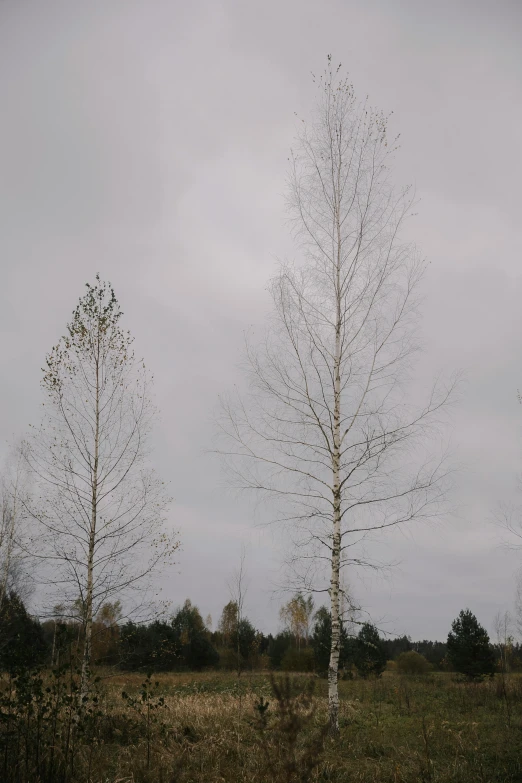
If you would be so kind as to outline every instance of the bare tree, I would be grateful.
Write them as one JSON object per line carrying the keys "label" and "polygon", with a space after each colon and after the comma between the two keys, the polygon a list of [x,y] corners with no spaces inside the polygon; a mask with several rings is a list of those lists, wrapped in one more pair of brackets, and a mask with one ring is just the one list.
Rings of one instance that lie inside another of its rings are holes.
{"label": "bare tree", "polygon": [[61,604],[57,604],[52,608],[53,637],[51,653],[51,668],[55,665],[56,660],[59,666],[59,650],[57,650],[57,635],[59,623],[61,622],[64,610],[64,606]]}
{"label": "bare tree", "polygon": [[519,570],[517,574],[516,581],[515,602],[514,609],[515,615],[512,621],[518,634],[519,638],[522,637],[522,570]]}
{"label": "bare tree", "polygon": [[508,726],[511,726],[512,712],[512,703],[509,684],[509,676],[511,668],[513,655],[513,619],[511,615],[508,611],[498,611],[494,619],[494,628],[496,639],[496,646],[499,658],[498,663],[501,690],[506,706],[506,713]]}
{"label": "bare tree", "polygon": [[243,666],[241,651],[241,636],[244,617],[244,604],[248,586],[246,581],[245,562],[246,555],[244,547],[241,547],[239,566],[235,571],[228,585],[231,600],[224,610],[222,618],[222,631],[235,634],[235,649],[238,702],[237,743],[238,762],[240,761],[241,735],[240,731],[243,705],[241,683],[241,677]]}
{"label": "bare tree", "polygon": [[[502,538],[501,545],[505,549],[516,552],[522,552],[522,506],[518,503],[510,503],[502,502],[498,507],[493,514],[491,520],[501,531]],[[516,577],[515,597],[514,606],[514,616],[510,622],[515,626],[519,636],[522,636],[522,568],[519,568]],[[522,492],[522,478],[518,478],[518,493]],[[495,629],[497,632],[498,620],[498,615],[495,619]],[[522,398],[519,391],[519,402],[522,402]]]}
{"label": "bare tree", "polygon": [[509,673],[511,666],[514,640],[513,633],[513,619],[509,611],[498,611],[494,619],[494,629],[496,640],[496,646],[499,653],[499,660],[500,668],[503,673]]}
{"label": "bare tree", "polygon": [[13,590],[25,601],[32,589],[32,582],[28,573],[27,534],[25,522],[24,507],[29,496],[28,478],[22,446],[20,444],[13,447],[6,461],[3,473],[0,479],[0,592],[0,608],[7,592]]}
{"label": "bare tree", "polygon": [[91,656],[93,620],[104,604],[117,599],[131,601],[130,592],[137,587],[141,596],[154,571],[169,559],[177,547],[177,541],[165,532],[164,517],[170,500],[147,460],[147,437],[155,411],[149,396],[150,381],[143,362],[134,357],[131,334],[120,327],[122,313],[111,286],[97,278],[95,285],[89,286],[74,312],[66,334],[47,356],[42,385],[47,394],[46,413],[42,424],[27,442],[28,462],[39,488],[38,501],[29,505],[29,512],[42,528],[38,545],[40,557],[45,558],[51,573],[50,580],[71,615],[80,620],[83,628],[81,696],[88,692]]}
{"label": "bare tree", "polygon": [[269,286],[275,309],[265,341],[257,346],[246,340],[246,369],[251,385],[248,395],[223,399],[220,423],[225,442],[218,446],[236,487],[252,489],[283,503],[279,520],[293,523],[303,591],[329,592],[331,606],[332,642],[329,670],[329,714],[331,733],[338,733],[338,669],[340,645],[340,573],[345,566],[376,565],[356,548],[367,538],[414,519],[433,515],[444,495],[445,459],[430,456],[425,435],[440,422],[438,413],[450,397],[453,385],[435,384],[425,404],[417,408],[408,403],[406,391],[417,347],[416,338],[418,290],[425,266],[414,247],[400,239],[400,231],[413,206],[409,188],[396,192],[390,183],[389,163],[395,149],[387,140],[387,118],[357,101],[352,86],[332,70],[330,58],[327,72],[318,80],[319,100],[314,121],[302,124],[291,159],[288,205],[303,258],[298,264],[283,264]]}
{"label": "bare tree", "polygon": [[[238,682],[238,690],[242,668],[241,645],[241,633],[242,623],[244,619],[244,604],[248,586],[246,581],[245,562],[246,555],[243,547],[240,556],[239,566],[235,571],[232,578],[228,583],[228,586],[231,599],[229,606],[235,615],[234,622],[234,632],[236,639],[236,670]],[[241,693],[239,696],[241,706]]]}

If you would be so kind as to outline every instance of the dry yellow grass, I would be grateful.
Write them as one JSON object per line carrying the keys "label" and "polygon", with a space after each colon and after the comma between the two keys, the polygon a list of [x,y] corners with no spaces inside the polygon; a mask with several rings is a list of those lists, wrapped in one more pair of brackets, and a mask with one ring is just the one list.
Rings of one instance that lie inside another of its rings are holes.
{"label": "dry yellow grass", "polygon": [[[266,672],[242,676],[239,690],[235,676],[222,673],[155,674],[145,699],[142,691],[143,675],[102,672],[101,677],[98,710],[89,734],[78,738],[74,775],[66,778],[67,783],[255,783],[274,783],[263,748],[263,741],[282,771],[288,748],[278,729],[277,707]],[[388,672],[380,681],[341,681],[341,736],[338,741],[326,740],[320,765],[305,780],[315,783],[334,781],[341,783],[469,783],[511,783],[522,781],[522,678],[512,677],[505,693],[498,680],[474,685],[456,682],[452,675],[438,674],[416,679]],[[296,744],[302,754],[327,720],[326,682],[316,680],[316,713]],[[261,697],[270,702],[267,731],[262,742],[256,726],[256,705]],[[276,780],[299,781],[299,777],[280,777]],[[37,783],[37,778],[28,778],[20,783]]]}

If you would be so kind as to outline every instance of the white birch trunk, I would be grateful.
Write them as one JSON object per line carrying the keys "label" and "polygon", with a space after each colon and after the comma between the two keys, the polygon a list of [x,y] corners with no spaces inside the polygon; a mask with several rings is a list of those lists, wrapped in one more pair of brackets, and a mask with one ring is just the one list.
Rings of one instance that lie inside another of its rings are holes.
{"label": "white birch trunk", "polygon": [[339,702],[338,677],[341,636],[340,595],[341,535],[341,478],[340,473],[341,451],[341,369],[342,347],[341,341],[342,319],[341,276],[342,250],[342,238],[340,224],[340,177],[342,169],[342,158],[338,156],[336,168],[333,163],[334,156],[332,153],[332,185],[333,229],[332,233],[335,238],[335,245],[333,277],[335,288],[335,341],[333,371],[333,415],[332,438],[333,443],[332,454],[332,496],[333,503],[332,526],[332,547],[330,597],[331,611],[331,648],[328,675],[328,688],[330,733],[336,736],[339,732]]}
{"label": "white birch trunk", "polygon": [[94,562],[94,553],[96,541],[97,519],[97,510],[99,455],[100,421],[100,340],[98,335],[95,375],[95,419],[91,500],[91,526],[89,539],[84,614],[84,640],[82,660],[80,694],[82,703],[89,693],[89,686],[92,649],[93,603],[93,592],[94,580],[93,576]]}

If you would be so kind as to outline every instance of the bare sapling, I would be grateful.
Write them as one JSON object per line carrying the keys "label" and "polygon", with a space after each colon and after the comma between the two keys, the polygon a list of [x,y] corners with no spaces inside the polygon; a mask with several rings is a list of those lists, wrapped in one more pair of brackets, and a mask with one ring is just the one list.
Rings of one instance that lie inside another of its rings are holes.
{"label": "bare sapling", "polygon": [[30,568],[30,559],[28,551],[28,537],[27,520],[24,509],[29,497],[29,479],[22,444],[17,444],[11,450],[7,458],[0,480],[0,596],[0,608],[8,591],[14,590],[23,600],[31,590],[33,581],[29,574]]}
{"label": "bare sapling", "polygon": [[37,554],[45,563],[48,585],[52,586],[64,606],[62,616],[73,617],[80,622],[82,630],[81,672],[81,698],[88,694],[92,651],[93,620],[104,604],[118,599],[129,608],[142,604],[156,571],[169,562],[178,545],[173,535],[166,530],[165,515],[170,502],[163,484],[149,463],[147,441],[155,413],[150,396],[151,379],[142,360],[137,359],[132,349],[133,337],[120,326],[122,313],[112,287],[97,277],[95,286],[87,285],[87,293],[81,298],[63,337],[47,356],[42,382],[46,394],[45,413],[41,427],[34,430],[26,445],[27,461],[39,490],[29,508],[32,518],[41,527]]}

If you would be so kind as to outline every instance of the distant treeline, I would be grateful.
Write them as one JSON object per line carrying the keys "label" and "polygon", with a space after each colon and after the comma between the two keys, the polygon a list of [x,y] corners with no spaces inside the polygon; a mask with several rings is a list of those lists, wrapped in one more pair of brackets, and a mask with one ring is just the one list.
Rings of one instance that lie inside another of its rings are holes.
{"label": "distant treeline", "polygon": [[[118,603],[105,605],[95,620],[93,639],[93,663],[98,666],[112,666],[129,671],[176,671],[215,668],[241,671],[261,669],[326,673],[330,654],[331,626],[329,611],[324,606],[315,613],[308,632],[285,630],[275,635],[262,633],[245,617],[238,617],[236,603],[230,602],[225,607],[217,630],[213,631],[203,619],[199,610],[188,600],[168,619],[157,619],[145,625],[121,620],[121,609]],[[53,666],[74,665],[79,659],[83,638],[83,625],[78,619],[58,617],[41,622],[29,615],[21,598],[15,592],[5,597],[0,613],[0,666],[2,670],[15,670],[41,665]],[[355,671],[362,673],[383,670],[387,661],[396,661],[402,653],[414,651],[423,656],[434,670],[452,670],[448,660],[446,643],[426,640],[414,642],[409,637],[383,638],[372,625],[353,626],[351,635],[342,627],[340,658],[340,667],[348,677]],[[512,669],[522,668],[522,645],[513,643],[510,654]],[[370,649],[372,662],[367,662]]]}

